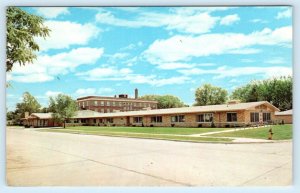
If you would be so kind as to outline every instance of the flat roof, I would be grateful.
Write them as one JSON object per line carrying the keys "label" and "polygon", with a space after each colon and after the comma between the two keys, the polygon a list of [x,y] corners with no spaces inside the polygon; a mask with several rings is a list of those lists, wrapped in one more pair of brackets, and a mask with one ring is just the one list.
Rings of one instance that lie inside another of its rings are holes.
{"label": "flat roof", "polygon": [[115,97],[99,96],[88,96],[79,98],[75,99],[78,101],[97,100],[108,100],[125,101],[132,101],[143,102],[154,103],[158,103],[157,101],[153,100],[136,99],[134,98],[123,98]]}

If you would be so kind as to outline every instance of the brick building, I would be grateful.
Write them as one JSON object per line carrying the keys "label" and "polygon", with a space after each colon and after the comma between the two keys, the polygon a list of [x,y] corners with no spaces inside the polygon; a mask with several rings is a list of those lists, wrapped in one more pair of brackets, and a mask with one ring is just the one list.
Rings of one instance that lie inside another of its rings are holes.
{"label": "brick building", "polygon": [[292,124],[293,120],[293,110],[291,110],[293,109],[281,112],[275,112],[275,116],[276,120],[277,120],[282,123],[291,124]]}
{"label": "brick building", "polygon": [[[101,113],[89,110],[81,110],[77,112],[75,116],[68,121],[68,125],[80,125],[103,126],[142,126],[153,127],[157,126],[162,127],[235,127],[255,125],[274,123],[276,123],[277,119],[275,113],[279,112],[279,109],[266,101],[244,103],[240,103],[236,101],[220,105],[197,106],[165,109],[157,109],[138,111],[123,112],[105,113]],[[30,122],[32,126],[40,126]]]}
{"label": "brick building", "polygon": [[92,96],[82,97],[77,99],[77,103],[80,110],[90,110],[95,111],[101,113],[125,112],[128,111],[137,111],[144,110],[157,109],[157,101],[146,100],[140,99],[138,97],[138,89],[135,89],[135,97],[133,98],[129,98],[127,94],[120,94],[117,96],[112,97]]}

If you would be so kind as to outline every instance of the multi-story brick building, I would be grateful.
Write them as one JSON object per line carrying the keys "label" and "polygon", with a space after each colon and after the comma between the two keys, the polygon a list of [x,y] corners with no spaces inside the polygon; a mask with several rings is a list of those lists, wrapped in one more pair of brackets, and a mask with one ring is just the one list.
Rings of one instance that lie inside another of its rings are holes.
{"label": "multi-story brick building", "polygon": [[77,103],[80,110],[90,110],[102,113],[110,113],[117,112],[134,111],[156,109],[157,109],[157,101],[139,99],[138,96],[138,89],[135,89],[135,98],[129,98],[127,94],[120,94],[117,96],[112,97],[92,96],[82,97],[77,99]]}

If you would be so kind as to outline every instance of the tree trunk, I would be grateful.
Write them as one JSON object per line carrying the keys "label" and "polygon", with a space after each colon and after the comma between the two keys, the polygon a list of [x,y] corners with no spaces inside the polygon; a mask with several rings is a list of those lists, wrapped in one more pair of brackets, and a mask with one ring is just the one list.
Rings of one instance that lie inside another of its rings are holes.
{"label": "tree trunk", "polygon": [[66,120],[65,119],[63,123],[64,127],[65,129],[65,124]]}

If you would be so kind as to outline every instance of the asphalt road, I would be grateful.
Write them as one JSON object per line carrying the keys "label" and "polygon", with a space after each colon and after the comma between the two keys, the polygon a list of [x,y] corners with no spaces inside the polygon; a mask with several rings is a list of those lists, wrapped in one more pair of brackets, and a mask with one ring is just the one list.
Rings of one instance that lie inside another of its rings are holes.
{"label": "asphalt road", "polygon": [[292,184],[292,142],[244,144],[220,144],[177,142],[170,141],[112,137],[58,133],[41,132],[30,129],[10,129],[7,132],[7,184],[13,186],[284,186]]}

